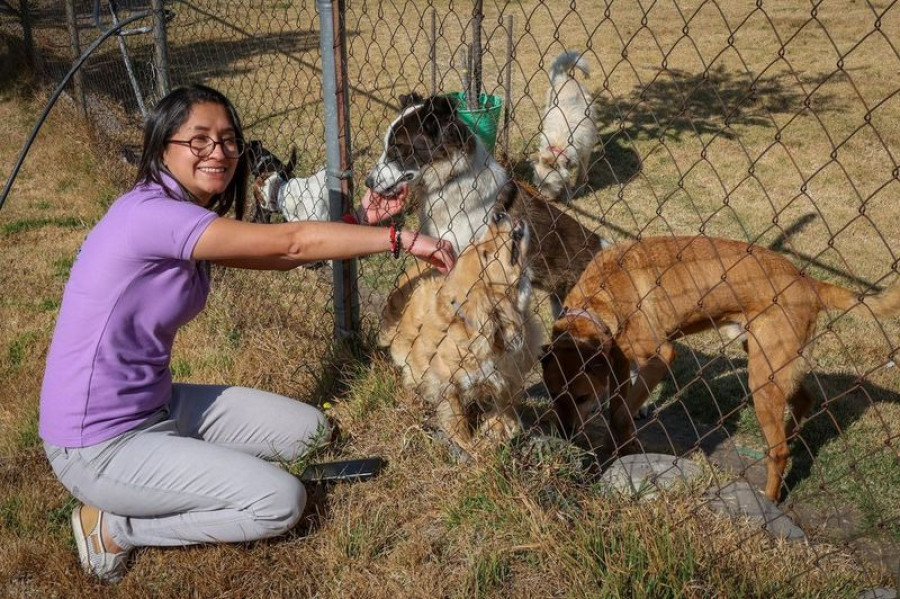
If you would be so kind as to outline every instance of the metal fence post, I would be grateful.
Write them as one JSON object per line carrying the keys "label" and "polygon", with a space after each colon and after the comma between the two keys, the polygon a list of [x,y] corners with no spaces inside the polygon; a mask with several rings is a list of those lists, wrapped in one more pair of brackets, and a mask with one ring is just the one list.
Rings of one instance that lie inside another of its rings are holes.
{"label": "metal fence post", "polygon": [[511,118],[512,92],[512,71],[515,48],[513,41],[513,15],[508,15],[506,20],[507,50],[506,64],[504,66],[504,87],[505,91],[503,123],[503,156],[507,161],[509,157],[509,125]]}
{"label": "metal fence post", "polygon": [[20,0],[19,5],[19,12],[23,34],[23,40],[28,66],[34,71],[37,67],[37,58],[31,26],[31,10],[28,0]]}
{"label": "metal fence post", "polygon": [[[77,18],[75,4],[75,0],[66,0],[65,4],[66,10],[66,18],[71,40],[71,49],[73,62],[81,56],[80,40],[77,23]],[[79,69],[73,76],[73,81],[75,100],[78,105],[83,116],[87,117],[87,104],[82,73]]]}
{"label": "metal fence post", "polygon": [[[350,147],[348,85],[346,74],[346,52],[343,1],[317,0],[320,24],[320,45],[322,62],[327,168],[327,183],[330,205],[330,220],[335,221],[350,210],[352,194],[352,181]],[[335,310],[335,338],[342,339],[358,335],[360,331],[359,304],[356,260],[333,261],[334,306]]]}
{"label": "metal fence post", "polygon": [[479,108],[482,88],[482,56],[483,52],[482,41],[483,13],[483,0],[475,0],[473,8],[471,25],[472,31],[472,41],[468,48],[468,71],[467,102],[469,110],[475,110]]}
{"label": "metal fence post", "polygon": [[170,84],[165,13],[164,6],[164,0],[151,0],[151,5],[153,16],[154,54],[154,64],[156,75],[157,86],[160,96],[164,96],[170,92]]}

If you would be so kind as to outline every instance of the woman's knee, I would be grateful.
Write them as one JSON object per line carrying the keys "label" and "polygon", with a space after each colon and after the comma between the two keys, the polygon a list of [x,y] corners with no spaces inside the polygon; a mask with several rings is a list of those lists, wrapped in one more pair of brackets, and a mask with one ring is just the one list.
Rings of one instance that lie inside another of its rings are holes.
{"label": "woman's knee", "polygon": [[276,536],[283,534],[295,526],[303,514],[307,500],[307,493],[302,483],[294,476],[284,471],[284,476],[275,481],[264,495],[251,509],[254,519],[261,530],[261,538]]}
{"label": "woman's knee", "polygon": [[282,434],[281,447],[276,447],[276,453],[281,457],[290,461],[297,459],[306,454],[309,450],[321,446],[329,441],[331,437],[331,427],[324,413],[312,405],[296,402],[294,410],[289,414],[284,414],[285,420],[281,424]]}

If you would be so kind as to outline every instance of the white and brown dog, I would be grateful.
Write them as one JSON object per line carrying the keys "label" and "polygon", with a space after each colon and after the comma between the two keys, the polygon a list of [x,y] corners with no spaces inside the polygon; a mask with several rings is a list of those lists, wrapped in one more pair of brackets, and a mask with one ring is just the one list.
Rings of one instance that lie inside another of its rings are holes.
{"label": "white and brown dog", "polygon": [[591,154],[598,139],[593,100],[591,94],[574,76],[575,69],[581,70],[585,77],[590,77],[585,57],[577,50],[561,53],[554,61],[549,74],[550,86],[547,92],[537,155],[532,157],[535,184],[544,196],[555,199],[569,200],[587,183]]}
{"label": "white and brown dog", "polygon": [[[491,156],[480,139],[458,118],[456,105],[451,98],[441,95],[426,98],[414,94],[401,97],[403,111],[389,126],[384,138],[384,152],[367,176],[366,184],[377,197],[392,197],[412,193],[418,201],[418,216],[422,232],[451,241],[458,254],[486,230],[500,191],[511,180],[502,166]],[[527,223],[532,235],[528,258],[535,286],[548,292],[557,306],[597,251],[608,243],[553,203],[546,201],[529,185],[515,182],[509,192],[499,195],[500,208]]]}

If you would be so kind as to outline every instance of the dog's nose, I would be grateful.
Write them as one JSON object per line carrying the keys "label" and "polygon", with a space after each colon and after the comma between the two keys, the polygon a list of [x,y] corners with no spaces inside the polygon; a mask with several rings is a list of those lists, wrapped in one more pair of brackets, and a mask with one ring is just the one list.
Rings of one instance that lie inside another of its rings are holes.
{"label": "dog's nose", "polygon": [[374,186],[374,180],[373,176],[370,174],[366,176],[365,181],[365,185],[369,188],[373,188]]}

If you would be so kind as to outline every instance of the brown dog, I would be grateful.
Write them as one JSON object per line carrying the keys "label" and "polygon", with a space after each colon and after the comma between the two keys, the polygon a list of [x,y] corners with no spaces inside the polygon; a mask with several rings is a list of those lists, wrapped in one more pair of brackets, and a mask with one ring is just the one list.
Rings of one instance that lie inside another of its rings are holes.
{"label": "brown dog", "polygon": [[[745,330],[749,380],[755,411],[768,446],[768,473],[765,496],[777,501],[789,453],[787,444],[814,401],[801,384],[803,365],[802,352],[814,334],[818,314],[823,310],[850,310],[875,317],[900,314],[900,284],[863,299],[849,290],[808,277],[783,256],[763,248],[736,241],[699,237],[659,237],[621,244],[599,252],[565,300],[567,310],[554,322],[550,352],[543,357],[544,380],[563,425],[575,429],[586,408],[610,396],[610,426],[620,449],[634,440],[633,416],[671,366],[675,357],[674,338],[713,328],[736,324]],[[630,385],[629,362],[640,368],[634,385]],[[791,419],[784,424],[784,407],[790,407]]]}
{"label": "brown dog", "polygon": [[450,273],[446,277],[423,275],[404,301],[389,301],[383,315],[382,343],[389,346],[392,359],[402,371],[404,384],[419,391],[427,401],[435,405],[440,426],[464,450],[471,453],[474,447],[473,432],[480,427],[492,437],[509,438],[520,426],[514,406],[514,394],[522,390],[526,376],[537,362],[541,340],[541,329],[531,308],[531,284],[525,260],[529,242],[528,228],[523,221],[516,222],[505,212],[495,210],[483,235],[464,250]]}

